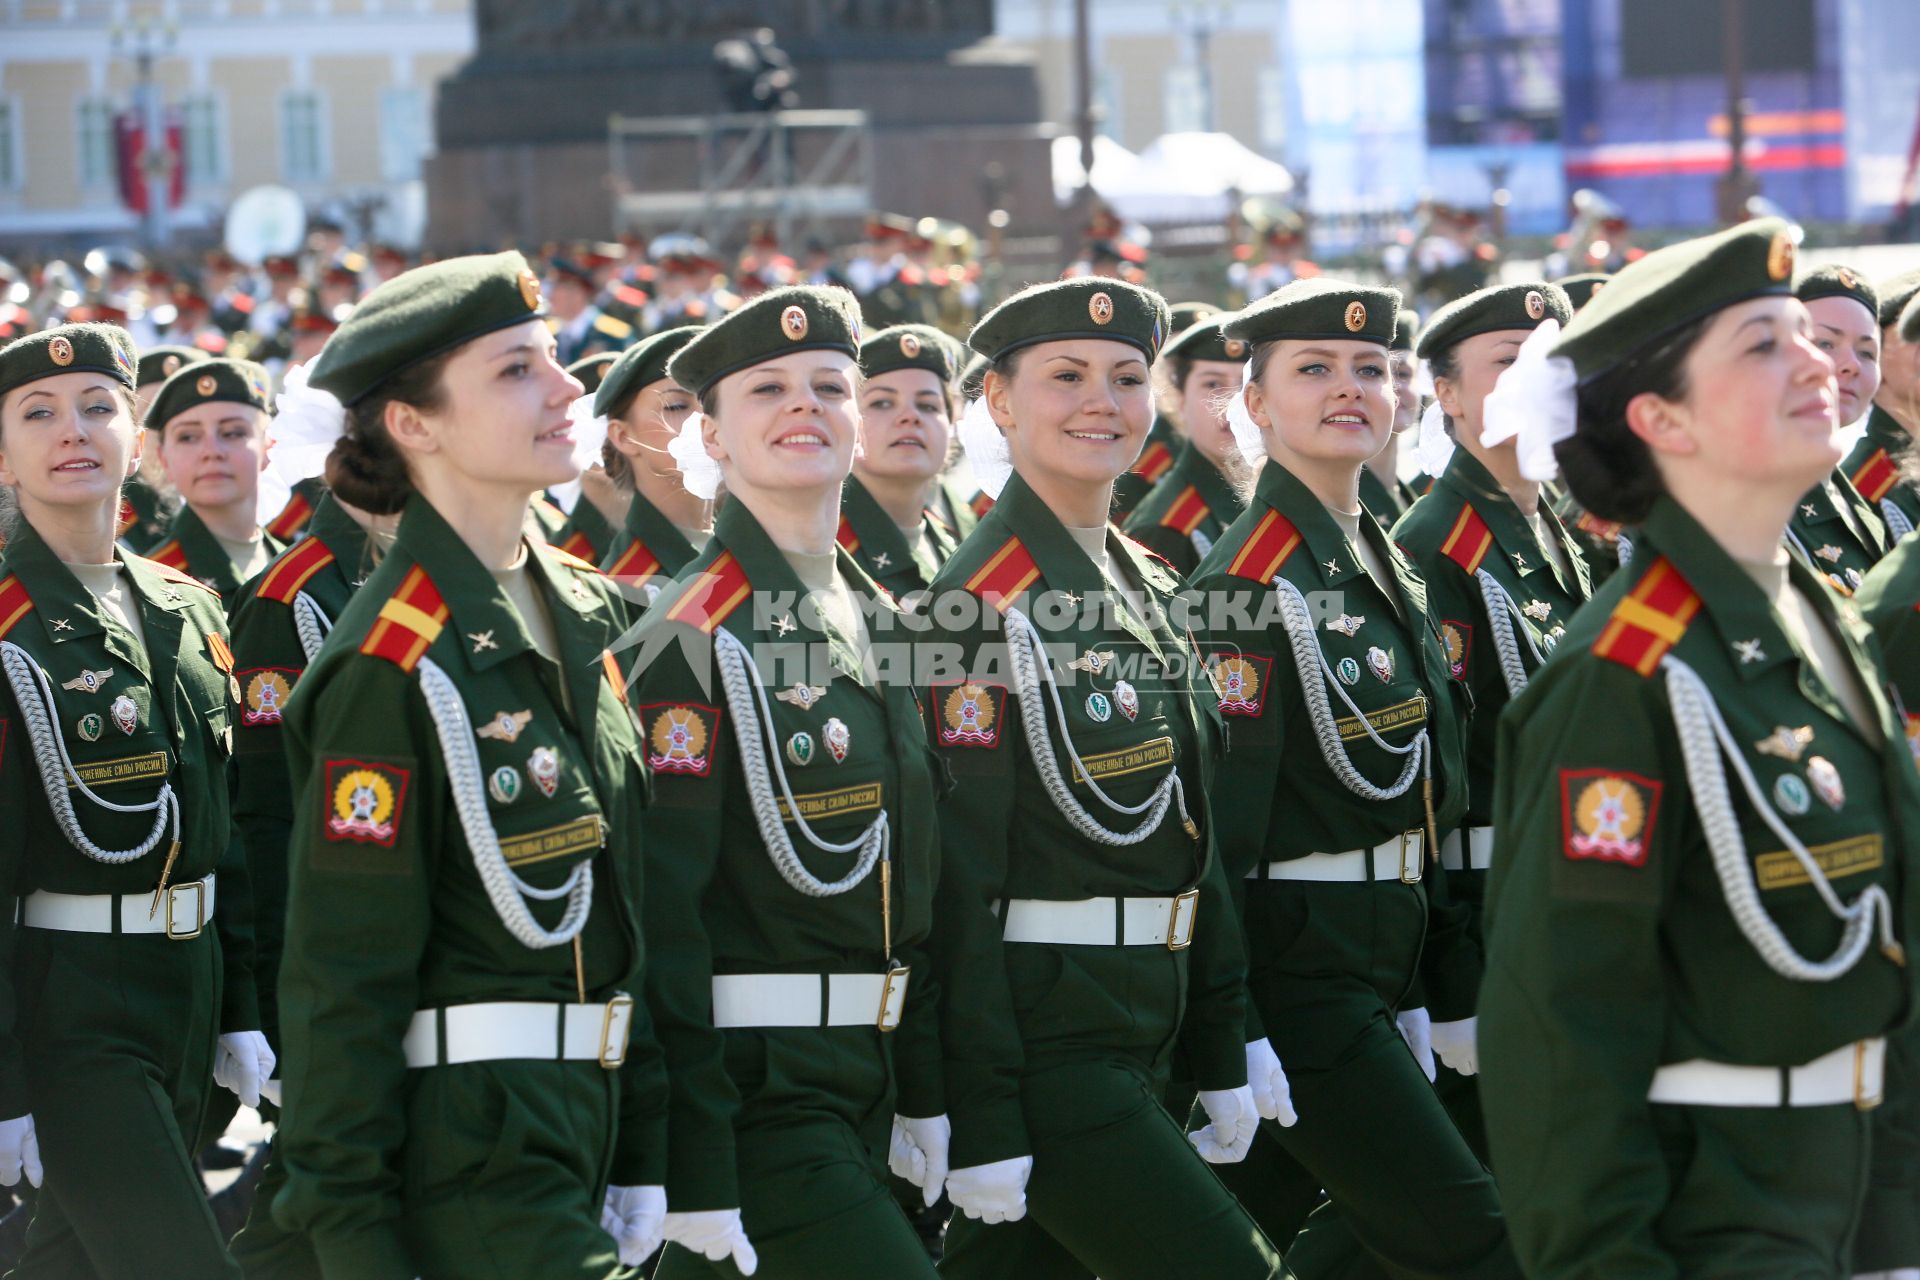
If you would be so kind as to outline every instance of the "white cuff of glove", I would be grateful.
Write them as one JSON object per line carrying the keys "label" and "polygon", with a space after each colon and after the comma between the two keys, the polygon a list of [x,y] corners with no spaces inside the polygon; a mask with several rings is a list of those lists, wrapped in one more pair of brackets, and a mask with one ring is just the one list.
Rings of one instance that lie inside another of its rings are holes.
{"label": "white cuff of glove", "polygon": [[1235,1163],[1245,1159],[1260,1120],[1251,1085],[1229,1090],[1199,1090],[1198,1099],[1210,1122],[1200,1130],[1189,1134],[1189,1139],[1204,1160],[1214,1164]]}
{"label": "white cuff of glove", "polygon": [[231,1091],[247,1106],[257,1107],[261,1099],[261,1085],[272,1078],[277,1058],[261,1031],[253,1030],[219,1035],[214,1064],[213,1075],[216,1084]]}
{"label": "white cuff of glove", "polygon": [[922,1189],[924,1205],[931,1207],[939,1200],[947,1178],[951,1132],[948,1117],[944,1114],[926,1118],[894,1116],[889,1153],[889,1169],[895,1175]]}
{"label": "white cuff of glove", "polygon": [[1263,1118],[1274,1120],[1283,1127],[1293,1127],[1299,1120],[1291,1099],[1290,1085],[1279,1060],[1268,1039],[1263,1038],[1246,1044],[1246,1058],[1249,1083],[1258,1113]]}
{"label": "white cuff of glove", "polygon": [[1024,1191],[1032,1170],[1032,1156],[1022,1156],[981,1165],[951,1170],[946,1179],[947,1193],[954,1206],[967,1216],[989,1224],[1017,1221],[1025,1216],[1027,1209]]}
{"label": "white cuff of glove", "polygon": [[1431,1037],[1431,1018],[1425,1007],[1401,1010],[1395,1019],[1396,1026],[1414,1058],[1430,1082],[1437,1080],[1437,1071]]}
{"label": "white cuff of glove", "polygon": [[1431,1023],[1431,1042],[1433,1050],[1450,1069],[1463,1076],[1477,1075],[1479,1063],[1477,1045],[1477,1015],[1466,1019]]}
{"label": "white cuff of glove", "polygon": [[715,1262],[730,1258],[742,1276],[752,1276],[757,1269],[757,1256],[744,1230],[739,1208],[665,1214],[662,1230],[665,1239]]}
{"label": "white cuff of glove", "polygon": [[620,1262],[624,1266],[637,1267],[646,1261],[661,1244],[667,1203],[664,1186],[644,1185],[632,1187],[608,1186],[600,1225],[616,1242]]}
{"label": "white cuff of glove", "polygon": [[23,1174],[34,1188],[43,1184],[44,1171],[40,1155],[35,1124],[31,1113],[16,1118],[0,1121],[0,1185],[13,1186],[18,1184]]}

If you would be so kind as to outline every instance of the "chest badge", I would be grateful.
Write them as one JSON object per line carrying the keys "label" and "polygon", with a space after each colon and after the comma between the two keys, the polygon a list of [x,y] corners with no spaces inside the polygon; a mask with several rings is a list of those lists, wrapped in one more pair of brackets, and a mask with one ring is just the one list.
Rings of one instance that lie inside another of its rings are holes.
{"label": "chest badge", "polygon": [[802,683],[798,683],[789,689],[778,691],[775,695],[777,700],[802,710],[810,709],[826,692],[826,686],[814,686]]}
{"label": "chest badge", "polygon": [[475,728],[476,737],[514,744],[532,719],[530,709],[513,712],[504,711],[494,713],[485,723]]}
{"label": "chest badge", "polygon": [[1796,763],[1815,737],[1811,725],[1792,728],[1783,725],[1775,727],[1771,734],[1755,743],[1755,749],[1757,753]]}
{"label": "chest badge", "polygon": [[104,722],[98,713],[87,713],[78,720],[76,730],[82,740],[90,743],[98,741],[103,734]]}
{"label": "chest badge", "polygon": [[814,741],[811,735],[803,731],[794,733],[788,740],[785,746],[785,753],[788,760],[796,766],[804,767],[812,761],[815,753]]}
{"label": "chest badge", "polygon": [[1535,599],[1529,602],[1522,607],[1523,614],[1533,621],[1543,623],[1547,621],[1551,613],[1551,604],[1547,601]]}
{"label": "chest badge", "polygon": [[490,776],[488,786],[489,793],[496,802],[503,805],[510,805],[519,797],[522,785],[519,771],[511,766],[500,766]]}
{"label": "chest badge", "polygon": [[1336,618],[1327,622],[1326,626],[1330,630],[1338,632],[1350,638],[1354,636],[1366,620],[1364,615],[1351,615],[1343,613]]}
{"label": "chest badge", "polygon": [[542,746],[534,749],[530,755],[526,766],[528,775],[545,797],[551,798],[556,794],[559,784],[560,764],[557,752],[551,747]]}
{"label": "chest badge", "polygon": [[61,684],[61,688],[69,691],[89,693],[99,692],[106,681],[110,679],[113,673],[111,669],[97,671],[83,670],[78,676]]}
{"label": "chest badge", "polygon": [[1808,780],[1817,796],[1831,808],[1837,810],[1845,803],[1845,788],[1838,769],[1823,756],[1814,756],[1809,759],[1807,767]]}
{"label": "chest badge", "polygon": [[1123,680],[1116,683],[1113,693],[1114,701],[1122,715],[1131,721],[1137,718],[1140,708],[1140,703],[1137,691],[1129,682]]}
{"label": "chest badge", "polygon": [[1104,672],[1115,660],[1116,654],[1112,651],[1089,650],[1083,655],[1070,661],[1068,665],[1071,669],[1097,676]]}
{"label": "chest badge", "polygon": [[1796,774],[1782,774],[1777,780],[1773,789],[1773,798],[1777,809],[1790,816],[1801,816],[1808,812],[1810,805],[1810,796],[1807,785]]}
{"label": "chest badge", "polygon": [[836,716],[828,720],[823,728],[822,737],[827,748],[836,763],[845,761],[850,748],[850,731],[847,725]]}
{"label": "chest badge", "polygon": [[1837,563],[1841,558],[1843,553],[1841,548],[1832,544],[1826,544],[1815,550],[1813,554],[1818,558],[1829,563]]}
{"label": "chest badge", "polygon": [[1361,674],[1360,666],[1356,660],[1349,656],[1340,659],[1336,668],[1339,679],[1346,685],[1351,686],[1357,683]]}
{"label": "chest badge", "polygon": [[115,699],[110,708],[110,714],[116,727],[124,734],[132,735],[138,726],[138,707],[130,696],[123,694]]}
{"label": "chest badge", "polygon": [[1382,683],[1391,683],[1394,677],[1394,662],[1392,654],[1378,646],[1372,646],[1367,650],[1366,659],[1368,668]]}
{"label": "chest badge", "polygon": [[1097,723],[1104,723],[1111,719],[1112,705],[1107,695],[1096,691],[1088,695],[1085,705],[1087,716]]}

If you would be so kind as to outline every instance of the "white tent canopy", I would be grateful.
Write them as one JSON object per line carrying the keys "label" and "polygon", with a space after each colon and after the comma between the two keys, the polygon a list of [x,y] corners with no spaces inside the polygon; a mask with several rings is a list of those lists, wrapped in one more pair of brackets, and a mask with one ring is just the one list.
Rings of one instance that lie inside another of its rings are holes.
{"label": "white tent canopy", "polygon": [[[1121,218],[1149,224],[1193,223],[1225,220],[1232,196],[1282,196],[1292,191],[1294,180],[1286,168],[1257,154],[1226,133],[1178,132],[1161,136],[1135,156],[1105,138],[1096,138],[1093,188]],[[1055,140],[1054,169],[1056,193],[1070,196],[1080,177],[1077,139],[1067,138]]]}

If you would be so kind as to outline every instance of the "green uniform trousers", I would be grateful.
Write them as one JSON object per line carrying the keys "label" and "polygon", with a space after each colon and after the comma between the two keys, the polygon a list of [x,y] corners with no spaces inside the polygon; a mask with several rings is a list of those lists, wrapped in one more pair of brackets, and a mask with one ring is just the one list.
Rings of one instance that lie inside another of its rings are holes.
{"label": "green uniform trousers", "polygon": [[286,1183],[286,1174],[277,1147],[271,1152],[258,1184],[246,1224],[230,1243],[230,1248],[246,1280],[322,1280],[319,1264],[306,1235],[282,1229],[273,1219],[272,1208],[275,1198]]}
{"label": "green uniform trousers", "polygon": [[1871,1179],[1853,1252],[1853,1269],[1857,1272],[1887,1271],[1920,1266],[1920,1061],[1916,1061],[1918,1027],[1889,1037],[1884,1086],[1885,1102],[1872,1113]]}
{"label": "green uniform trousers", "polygon": [[221,981],[221,948],[211,929],[190,941],[169,941],[157,935],[125,937],[22,928],[17,935],[15,990],[23,994],[20,1025],[26,1079],[46,1174],[15,1280],[219,1280],[240,1275],[220,1237],[189,1148],[210,1097]]}
{"label": "green uniform trousers", "polygon": [[1119,1058],[1047,1065],[1022,1079],[1022,1101],[1035,1164],[1026,1192],[1029,1214],[1018,1222],[988,1226],[957,1213],[950,1226],[940,1274],[948,1280],[1082,1280],[1097,1275],[1103,1280],[1269,1280],[1287,1275],[1277,1249],[1199,1157],[1162,1103],[1166,1086],[1137,1061]]}

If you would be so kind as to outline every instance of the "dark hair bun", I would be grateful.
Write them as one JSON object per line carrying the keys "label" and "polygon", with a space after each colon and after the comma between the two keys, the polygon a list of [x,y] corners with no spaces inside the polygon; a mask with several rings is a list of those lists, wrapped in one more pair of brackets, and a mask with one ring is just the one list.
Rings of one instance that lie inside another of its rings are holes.
{"label": "dark hair bun", "polygon": [[328,487],[341,501],[375,515],[389,515],[400,511],[414,490],[404,461],[382,426],[363,432],[356,423],[335,444],[327,460],[325,474]]}

